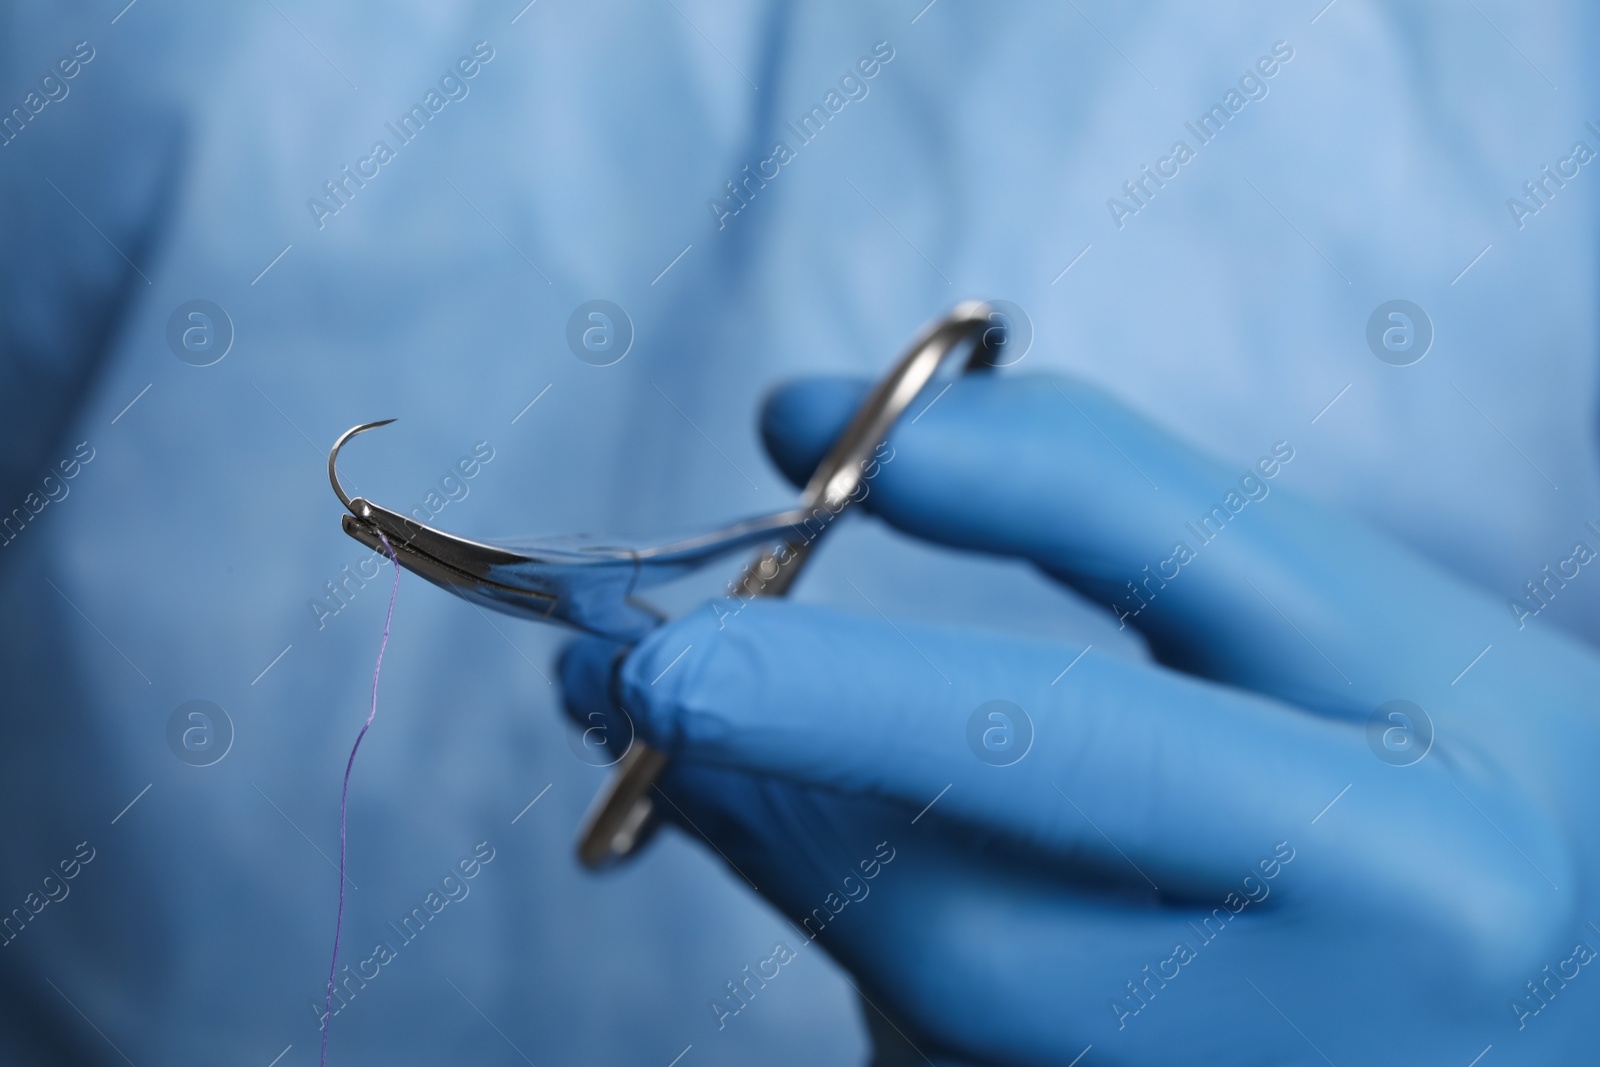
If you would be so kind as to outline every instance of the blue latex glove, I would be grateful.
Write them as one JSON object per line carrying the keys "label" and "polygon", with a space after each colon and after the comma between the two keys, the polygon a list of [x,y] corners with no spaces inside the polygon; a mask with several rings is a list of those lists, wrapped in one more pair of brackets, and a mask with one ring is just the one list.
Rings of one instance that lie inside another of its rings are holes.
{"label": "blue latex glove", "polygon": [[[851,972],[872,1009],[922,1055],[995,1063],[1066,1065],[1092,1044],[1086,1063],[1468,1063],[1492,1043],[1494,1062],[1567,1063],[1596,1037],[1594,840],[1597,662],[1589,649],[1534,625],[1369,528],[1292,493],[1292,446],[1282,445],[1245,470],[1201,455],[1104,394],[1060,377],[963,378],[915,424],[892,435],[895,457],[874,482],[865,504],[899,530],[942,544],[1025,559],[1138,627],[1159,664],[1026,639],[774,602],[697,610],[651,634],[611,676],[612,648],[580,641],[563,663],[570,711],[610,716],[617,696],[647,740],[677,758],[664,787],[673,813],[794,922],[793,952],[816,940]],[[802,479],[860,399],[863,383],[819,379],[787,388],[768,402],[763,428],[769,451],[790,478]],[[713,1013],[774,993],[748,978]],[[976,711],[998,699],[1023,709],[1004,720]],[[782,952],[756,978],[781,984]]]}

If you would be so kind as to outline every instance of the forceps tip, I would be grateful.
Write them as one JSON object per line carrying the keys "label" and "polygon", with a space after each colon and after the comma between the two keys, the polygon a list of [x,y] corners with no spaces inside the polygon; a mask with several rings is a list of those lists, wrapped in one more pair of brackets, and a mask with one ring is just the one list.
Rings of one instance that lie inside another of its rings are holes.
{"label": "forceps tip", "polygon": [[391,418],[358,425],[346,431],[336,440],[329,453],[328,464],[329,479],[335,494],[351,513],[361,517],[350,497],[343,489],[337,476],[336,465],[337,456],[342,448],[351,438],[372,429],[393,423],[397,419]]}

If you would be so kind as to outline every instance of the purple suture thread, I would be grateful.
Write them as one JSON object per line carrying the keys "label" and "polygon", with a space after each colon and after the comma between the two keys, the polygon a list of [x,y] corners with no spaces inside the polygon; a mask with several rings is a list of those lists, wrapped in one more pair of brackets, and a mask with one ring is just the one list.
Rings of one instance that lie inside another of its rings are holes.
{"label": "purple suture thread", "polygon": [[347,801],[351,769],[361,742],[374,720],[377,708],[378,681],[383,657],[389,637],[400,578],[400,567],[396,554],[381,530],[378,535],[394,566],[395,577],[379,650],[374,671],[370,711],[352,747],[344,774],[340,812],[340,836],[339,891],[335,933],[328,985],[326,1013],[323,1022],[320,1064],[325,1067],[329,1029],[331,1028],[332,1004],[342,923],[342,915],[345,897],[345,871],[347,851],[346,836]]}

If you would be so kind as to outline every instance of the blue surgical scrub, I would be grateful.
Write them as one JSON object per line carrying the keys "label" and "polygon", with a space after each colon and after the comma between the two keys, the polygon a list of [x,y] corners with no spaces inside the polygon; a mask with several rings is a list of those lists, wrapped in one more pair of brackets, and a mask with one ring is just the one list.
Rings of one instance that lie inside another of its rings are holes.
{"label": "blue surgical scrub", "polygon": [[[1244,470],[1280,441],[1294,448],[1279,480],[1364,518],[1501,598],[1522,622],[1600,638],[1600,575],[1575,560],[1577,543],[1600,547],[1595,437],[1596,15],[1582,3],[1154,5],[712,3],[218,4],[112,3],[0,13],[0,441],[0,663],[6,726],[0,746],[0,1060],[9,1063],[316,1063],[337,890],[339,781],[367,703],[392,572],[342,532],[323,466],[333,438],[359,421],[400,420],[350,446],[341,467],[353,490],[462,534],[669,536],[785,505],[794,494],[759,450],[754,413],[775,381],[813,371],[877,374],[921,324],[963,298],[1005,298],[1025,311],[1033,340],[1010,373],[1051,369],[1086,377]],[[332,1063],[862,1063],[870,1054],[866,1022],[845,976],[702,846],[670,831],[633,865],[598,878],[576,867],[571,842],[606,769],[558,713],[556,629],[485,613],[409,575],[402,577],[377,714],[351,778],[347,898]],[[1141,650],[1104,607],[1072,599],[1023,567],[924,547],[858,518],[834,532],[794,595],[812,602]],[[781,942],[800,954],[732,1016],[712,1006]],[[666,601],[687,611],[734,573],[733,562]]]}

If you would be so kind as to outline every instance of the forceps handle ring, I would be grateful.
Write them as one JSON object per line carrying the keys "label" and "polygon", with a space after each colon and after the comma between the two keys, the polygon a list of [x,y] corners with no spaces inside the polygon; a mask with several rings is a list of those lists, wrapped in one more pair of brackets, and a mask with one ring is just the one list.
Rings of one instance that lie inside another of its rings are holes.
{"label": "forceps handle ring", "polygon": [[[802,494],[800,507],[811,516],[782,546],[764,553],[745,568],[733,590],[741,598],[784,596],[798,575],[817,540],[850,503],[878,446],[950,355],[969,339],[973,342],[965,371],[987,369],[1006,334],[1000,330],[993,339],[987,333],[996,327],[988,304],[967,301],[925,329],[870,393],[814,473]],[[594,801],[580,834],[577,856],[585,867],[598,870],[632,855],[660,825],[654,787],[670,758],[636,738],[617,766],[617,773]]]}

